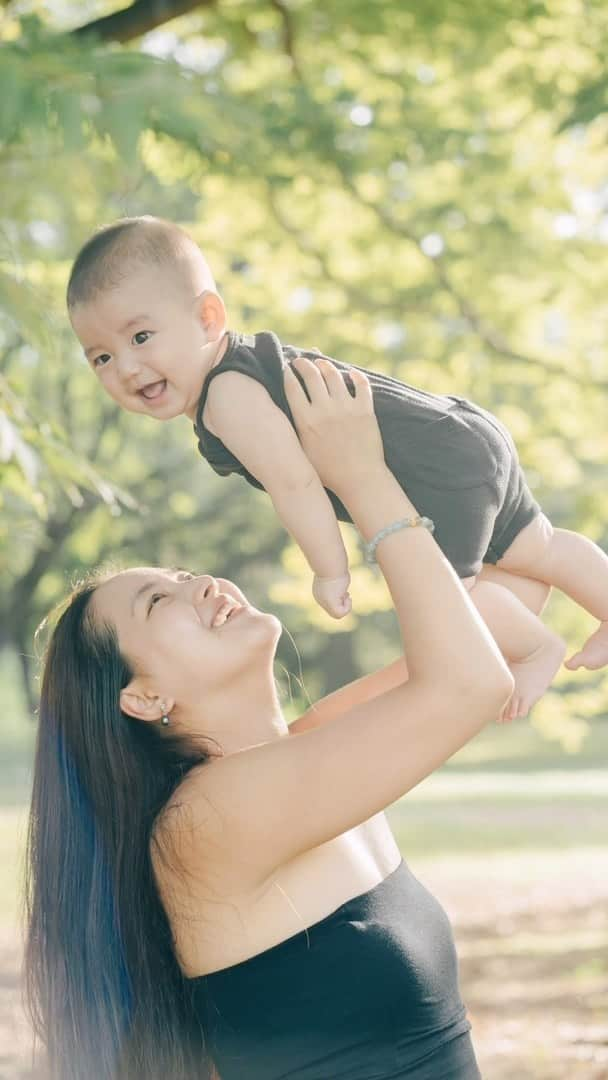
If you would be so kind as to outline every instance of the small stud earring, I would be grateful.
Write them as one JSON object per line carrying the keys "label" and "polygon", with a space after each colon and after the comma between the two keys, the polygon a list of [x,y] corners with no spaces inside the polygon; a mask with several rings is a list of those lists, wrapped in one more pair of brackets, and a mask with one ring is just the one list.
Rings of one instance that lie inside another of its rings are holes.
{"label": "small stud earring", "polygon": [[162,709],[163,714],[161,717],[161,722],[162,726],[168,726],[170,722],[169,716],[167,713],[166,708],[163,704]]}

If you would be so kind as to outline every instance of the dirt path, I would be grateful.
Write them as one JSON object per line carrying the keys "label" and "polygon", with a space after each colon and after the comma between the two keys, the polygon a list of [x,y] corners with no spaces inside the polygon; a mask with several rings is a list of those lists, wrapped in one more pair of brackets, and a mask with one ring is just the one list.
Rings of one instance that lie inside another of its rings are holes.
{"label": "dirt path", "polygon": [[[608,1080],[608,854],[592,849],[577,852],[444,859],[411,863],[414,870],[443,903],[454,923],[461,968],[461,986],[473,1024],[474,1040],[484,1080]],[[30,1039],[19,1005],[18,980],[19,950],[14,933],[0,929],[0,1080],[35,1080],[28,1062]]]}
{"label": "dirt path", "polygon": [[536,853],[439,860],[413,868],[441,900],[454,923],[460,966],[462,991],[472,1020],[474,1042],[484,1080],[608,1080],[608,854],[595,849],[557,853]]}

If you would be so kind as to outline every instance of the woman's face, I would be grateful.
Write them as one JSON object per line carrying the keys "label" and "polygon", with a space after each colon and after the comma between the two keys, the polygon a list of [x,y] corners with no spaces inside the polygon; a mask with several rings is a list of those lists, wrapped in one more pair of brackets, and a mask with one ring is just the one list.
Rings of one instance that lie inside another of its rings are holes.
{"label": "woman's face", "polygon": [[276,617],[259,611],[250,605],[236,585],[225,579],[156,568],[137,568],[121,572],[99,586],[93,597],[94,619],[106,622],[115,628],[121,651],[130,662],[136,677],[149,693],[188,709],[204,704],[205,699],[229,687],[233,692],[252,670],[271,666],[281,627]]}

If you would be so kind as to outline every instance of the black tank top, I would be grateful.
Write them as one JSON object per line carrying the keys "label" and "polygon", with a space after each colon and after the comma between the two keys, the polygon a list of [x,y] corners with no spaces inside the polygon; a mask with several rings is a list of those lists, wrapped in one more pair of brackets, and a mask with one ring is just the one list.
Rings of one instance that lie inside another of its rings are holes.
{"label": "black tank top", "polygon": [[195,1006],[210,1036],[211,1049],[222,1080],[386,1080],[399,1077],[431,1080],[475,1080],[480,1077],[468,1033],[470,1028],[459,993],[456,956],[450,925],[442,908],[402,862],[379,885],[345,903],[327,917],[282,942],[234,966],[189,980]]}

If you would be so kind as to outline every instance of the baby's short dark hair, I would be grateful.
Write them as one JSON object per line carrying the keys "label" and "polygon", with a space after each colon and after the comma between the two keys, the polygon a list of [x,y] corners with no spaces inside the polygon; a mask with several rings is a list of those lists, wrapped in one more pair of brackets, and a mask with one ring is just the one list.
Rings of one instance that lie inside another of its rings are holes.
{"label": "baby's short dark hair", "polygon": [[80,250],[72,267],[67,289],[68,310],[81,303],[88,303],[101,293],[117,287],[138,266],[156,266],[173,275],[184,289],[194,284],[197,293],[207,289],[215,290],[214,279],[204,256],[192,238],[176,224],[156,217],[146,216],[126,217],[97,229]]}

